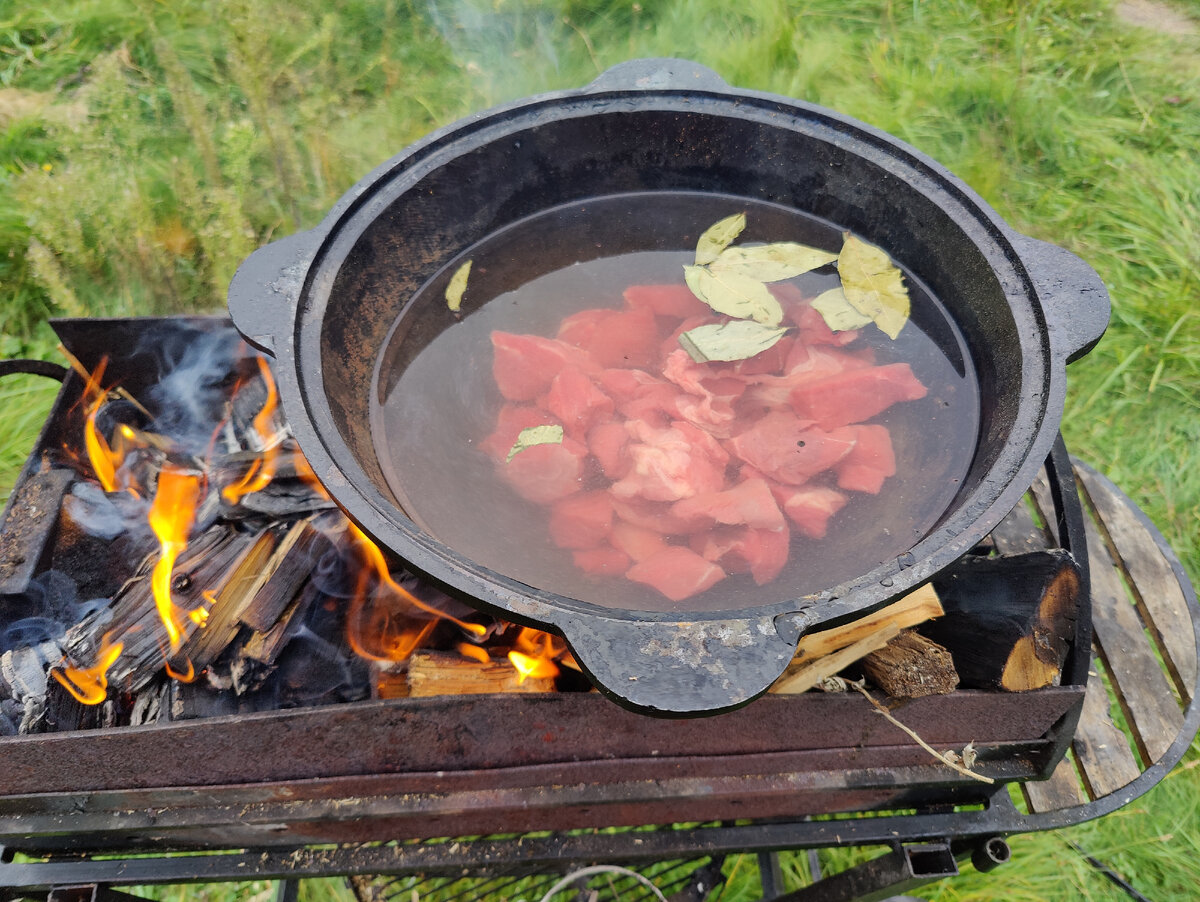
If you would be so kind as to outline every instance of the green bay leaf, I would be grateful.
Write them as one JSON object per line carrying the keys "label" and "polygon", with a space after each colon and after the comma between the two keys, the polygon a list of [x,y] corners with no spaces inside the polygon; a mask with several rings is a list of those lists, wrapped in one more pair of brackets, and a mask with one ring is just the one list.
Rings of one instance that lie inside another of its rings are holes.
{"label": "green bay leaf", "polygon": [[696,362],[723,361],[737,361],[751,358],[773,346],[788,331],[787,327],[766,325],[748,320],[737,320],[725,323],[700,326],[681,334],[678,339],[680,344]]}
{"label": "green bay leaf", "polygon": [[743,230],[746,224],[746,215],[742,212],[720,220],[704,232],[698,240],[696,252],[696,264],[701,265],[707,264],[716,259]]}
{"label": "green bay leaf", "polygon": [[453,312],[458,312],[461,307],[461,302],[466,288],[473,260],[468,260],[456,270],[446,288],[445,295],[448,307]]}
{"label": "green bay leaf", "polygon": [[561,444],[563,440],[563,428],[559,425],[552,425],[548,424],[524,428],[519,434],[516,441],[510,450],[506,458],[506,463],[510,462],[515,455],[533,446],[544,444]]}
{"label": "green bay leaf", "polygon": [[710,268],[713,272],[729,272],[766,282],[771,282],[792,278],[833,262],[838,258],[838,254],[791,242],[780,242],[749,247],[728,247],[711,263]]}
{"label": "green bay leaf", "polygon": [[872,318],[863,314],[850,303],[842,289],[838,287],[827,290],[813,300],[812,306],[822,317],[830,329],[835,332],[858,329],[871,323]]}
{"label": "green bay leaf", "polygon": [[782,307],[763,282],[739,274],[726,272],[716,273],[703,266],[684,266],[685,281],[696,296],[717,312],[737,318],[748,318],[767,325],[778,325],[783,319]]}
{"label": "green bay leaf", "polygon": [[837,266],[846,298],[860,313],[871,318],[890,338],[895,339],[908,319],[910,311],[910,299],[900,271],[883,250],[846,232]]}

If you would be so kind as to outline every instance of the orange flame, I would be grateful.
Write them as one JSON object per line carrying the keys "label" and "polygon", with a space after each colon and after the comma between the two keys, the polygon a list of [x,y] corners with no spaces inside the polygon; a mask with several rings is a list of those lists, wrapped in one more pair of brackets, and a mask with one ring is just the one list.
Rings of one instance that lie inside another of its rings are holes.
{"label": "orange flame", "polygon": [[560,672],[555,660],[564,656],[568,650],[563,639],[546,632],[523,626],[514,643],[514,649],[508,653],[508,658],[518,673],[518,685],[528,678],[552,678],[557,676]]}
{"label": "orange flame", "polygon": [[348,523],[349,529],[359,542],[369,563],[381,583],[388,587],[392,592],[413,606],[438,618],[448,620],[468,632],[481,637],[487,633],[487,628],[481,624],[466,622],[445,613],[427,604],[395,582],[391,575],[384,557],[377,545],[372,541],[353,523]]}
{"label": "orange flame", "polygon": [[148,514],[149,524],[160,544],[161,555],[152,572],[151,584],[157,610],[166,630],[172,654],[179,650],[183,638],[182,627],[187,613],[175,604],[171,595],[171,576],[177,556],[186,546],[199,496],[201,480],[197,473],[166,464],[160,471],[156,493]]}
{"label": "orange flame", "polygon": [[84,432],[85,448],[91,465],[97,479],[106,492],[117,492],[116,473],[119,462],[115,461],[113,451],[104,437],[96,426],[96,416],[106,400],[106,395],[100,386],[108,361],[106,356],[100,362],[93,373],[89,374],[82,393],[87,400],[85,428]]}
{"label": "orange flame", "polygon": [[487,650],[479,646],[465,642],[461,642],[456,645],[456,650],[463,656],[485,664],[489,663],[491,659]]}
{"label": "orange flame", "polygon": [[123,642],[110,643],[110,633],[105,633],[102,638],[101,645],[95,664],[89,668],[79,668],[69,665],[52,669],[51,674],[70,694],[83,704],[94,705],[102,703],[107,697],[107,671],[118,659],[123,649]]}
{"label": "orange flame", "polygon": [[236,504],[239,499],[260,490],[270,483],[275,474],[280,437],[274,430],[272,421],[278,405],[277,389],[269,367],[263,357],[258,357],[257,363],[267,390],[267,396],[262,408],[253,420],[253,427],[264,443],[263,455],[256,459],[238,483],[227,486],[221,491],[227,503]]}

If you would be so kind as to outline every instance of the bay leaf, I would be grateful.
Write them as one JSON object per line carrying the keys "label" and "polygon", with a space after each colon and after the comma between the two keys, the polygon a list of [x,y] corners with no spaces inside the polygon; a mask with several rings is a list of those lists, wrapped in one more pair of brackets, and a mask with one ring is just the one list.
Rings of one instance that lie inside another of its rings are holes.
{"label": "bay leaf", "polygon": [[780,303],[761,281],[737,274],[728,272],[716,273],[703,266],[684,266],[685,281],[696,296],[717,312],[737,318],[748,318],[767,325],[777,325],[782,321],[783,313]]}
{"label": "bay leaf", "polygon": [[710,263],[716,259],[743,230],[746,224],[746,213],[738,213],[720,220],[704,232],[698,240],[696,254],[696,264],[701,265]]}
{"label": "bay leaf", "polygon": [[849,302],[842,288],[836,287],[826,291],[813,300],[812,306],[822,317],[830,329],[835,332],[858,329],[871,323],[872,318],[863,314]]}
{"label": "bay leaf", "polygon": [[547,424],[522,429],[506,458],[506,463],[510,462],[515,455],[533,446],[544,444],[561,444],[563,440],[563,427],[559,425],[552,425]]}
{"label": "bay leaf", "polygon": [[461,302],[467,286],[467,282],[473,261],[468,260],[456,270],[446,288],[445,295],[448,307],[453,312],[458,312],[461,307]]}
{"label": "bay leaf", "polygon": [[750,247],[728,247],[711,263],[710,268],[713,272],[730,272],[767,282],[789,279],[833,262],[838,258],[838,254],[793,242],[780,242]]}
{"label": "bay leaf", "polygon": [[775,345],[787,331],[787,327],[766,325],[748,320],[737,320],[725,323],[700,326],[679,335],[679,343],[696,362],[723,361],[737,361],[751,358]]}
{"label": "bay leaf", "polygon": [[837,266],[846,298],[860,313],[871,318],[890,338],[895,339],[908,319],[910,311],[910,299],[900,271],[883,250],[846,232]]}

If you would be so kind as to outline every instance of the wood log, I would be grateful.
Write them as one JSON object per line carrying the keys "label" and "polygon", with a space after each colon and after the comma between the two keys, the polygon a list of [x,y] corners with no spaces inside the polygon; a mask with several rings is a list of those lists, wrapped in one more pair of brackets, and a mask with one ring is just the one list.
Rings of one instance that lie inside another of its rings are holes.
{"label": "wood log", "polygon": [[554,691],[554,679],[529,677],[520,683],[519,675],[511,663],[504,659],[493,660],[486,663],[468,659],[454,653],[419,651],[411,655],[408,664],[408,688],[410,697],[425,697],[443,695],[485,694],[496,693],[533,693]]}
{"label": "wood log", "polygon": [[876,686],[894,698],[913,698],[952,692],[958,686],[959,680],[951,655],[944,647],[912,630],[904,630],[882,648],[865,656],[860,665],[866,677]]}
{"label": "wood log", "polygon": [[303,623],[313,603],[323,596],[315,584],[309,580],[268,629],[256,631],[248,637],[239,652],[245,657],[264,664],[273,664],[283,648],[291,638],[293,623]]}
{"label": "wood log", "polygon": [[945,616],[921,627],[920,633],[949,649],[964,688],[1023,691],[1057,684],[1073,636],[1081,589],[1079,568],[1071,555],[1062,549],[983,558],[967,556],[934,582],[946,610]]}
{"label": "wood log", "polygon": [[312,526],[309,519],[294,524],[284,533],[263,567],[254,592],[249,602],[239,615],[241,622],[252,629],[259,631],[269,631],[296,596],[308,578],[312,567],[312,550],[324,538]]}

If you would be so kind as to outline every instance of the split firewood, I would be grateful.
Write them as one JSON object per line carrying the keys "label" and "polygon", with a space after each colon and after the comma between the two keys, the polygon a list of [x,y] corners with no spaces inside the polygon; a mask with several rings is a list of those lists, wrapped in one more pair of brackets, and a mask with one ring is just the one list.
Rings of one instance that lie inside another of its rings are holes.
{"label": "split firewood", "polygon": [[410,697],[502,693],[534,693],[554,691],[554,679],[528,677],[520,682],[518,672],[507,659],[498,659],[484,662],[468,659],[454,653],[418,651],[411,656],[408,665],[408,687]]}
{"label": "split firewood", "polygon": [[900,628],[898,624],[885,622],[877,626],[875,631],[859,638],[851,644],[818,658],[812,659],[794,669],[790,666],[783,676],[771,687],[770,692],[776,694],[799,694],[805,692],[874,651],[881,648],[899,634]]}
{"label": "split firewood", "polygon": [[876,686],[894,698],[913,698],[952,692],[960,683],[951,655],[944,647],[912,630],[904,630],[883,647],[865,656],[860,665],[865,676]]}
{"label": "split firewood", "polygon": [[1067,551],[1051,550],[984,558],[965,557],[934,582],[946,609],[945,617],[921,627],[919,632],[949,649],[964,688],[1022,691],[1057,684],[1073,637],[1081,587],[1079,567]]}

